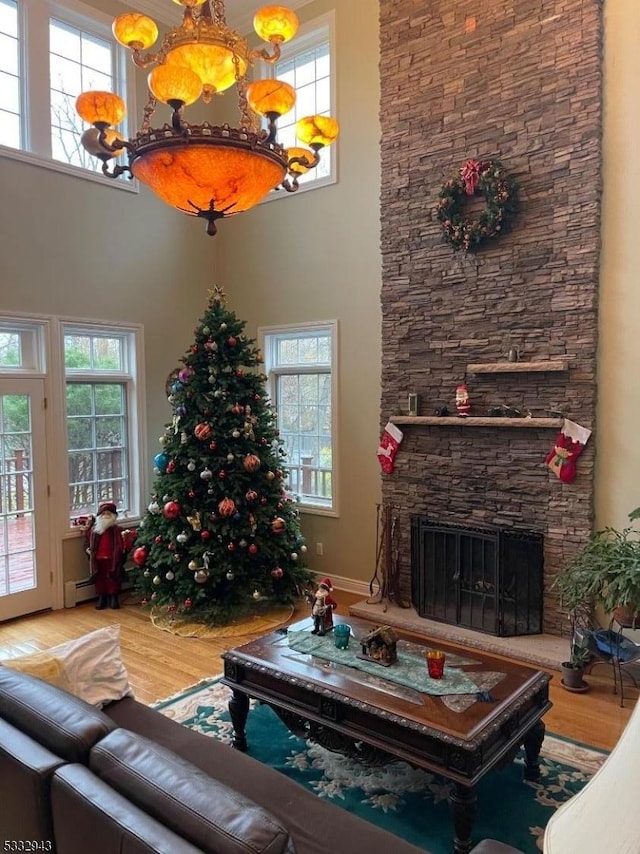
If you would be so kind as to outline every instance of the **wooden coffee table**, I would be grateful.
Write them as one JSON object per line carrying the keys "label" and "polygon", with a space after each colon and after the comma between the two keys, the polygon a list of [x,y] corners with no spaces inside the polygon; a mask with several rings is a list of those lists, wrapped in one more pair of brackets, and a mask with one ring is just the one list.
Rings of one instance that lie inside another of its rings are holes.
{"label": "wooden coffee table", "polygon": [[[436,647],[447,652],[447,664],[455,664],[462,657],[459,669],[481,686],[491,685],[490,690],[476,694],[435,696],[391,681],[391,668],[376,665],[372,673],[289,648],[288,632],[311,631],[314,622],[306,620],[224,653],[224,682],[233,692],[228,706],[234,730],[234,747],[247,751],[245,728],[251,697],[269,705],[295,734],[304,735],[326,747],[358,757],[368,762],[383,762],[395,758],[440,775],[452,782],[450,797],[454,828],[453,854],[468,854],[472,846],[472,827],[477,808],[476,784],[486,773],[511,761],[522,744],[526,752],[525,780],[539,779],[539,754],[545,731],[542,716],[552,707],[548,697],[549,674],[473,650],[465,650],[398,631],[398,659],[421,657],[424,648]],[[376,625],[356,618],[345,620],[353,627],[349,650],[354,660],[361,649],[357,639],[365,636]]]}

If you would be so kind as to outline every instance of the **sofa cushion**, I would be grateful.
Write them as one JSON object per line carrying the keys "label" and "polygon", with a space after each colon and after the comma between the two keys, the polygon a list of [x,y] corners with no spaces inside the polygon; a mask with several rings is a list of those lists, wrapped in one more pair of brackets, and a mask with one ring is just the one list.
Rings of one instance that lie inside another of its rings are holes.
{"label": "sofa cushion", "polygon": [[274,815],[288,830],[298,854],[352,854],[364,850],[369,854],[428,854],[428,838],[421,849],[319,797],[285,775],[222,742],[182,725],[129,697],[106,706],[105,711],[119,726],[145,735],[176,753],[222,783],[242,793]]}
{"label": "sofa cushion", "polygon": [[198,849],[182,839],[139,809],[108,786],[83,765],[67,764],[54,773],[51,788],[51,799],[56,845],[56,854],[86,854],[88,849],[93,854],[152,854],[198,854]]}
{"label": "sofa cushion", "polygon": [[101,779],[150,815],[198,847],[213,854],[284,854],[295,851],[287,830],[275,817],[243,795],[212,778],[187,761],[149,739],[126,730],[119,729],[113,732],[94,747],[90,755],[90,767]]}
{"label": "sofa cushion", "polygon": [[108,703],[133,694],[121,655],[120,644],[120,626],[110,625],[45,650],[3,660],[0,664],[13,669],[28,673],[65,690],[100,708]]}
{"label": "sofa cushion", "polygon": [[470,854],[524,854],[521,850],[495,840],[490,839],[486,839],[473,848]]}
{"label": "sofa cushion", "polygon": [[53,832],[49,796],[51,778],[55,770],[63,764],[64,760],[54,754],[0,717],[0,840],[22,840],[28,835],[29,840],[53,846]]}
{"label": "sofa cushion", "polygon": [[30,675],[0,666],[0,717],[66,761],[87,763],[90,749],[100,739],[116,728],[115,724],[98,709],[61,689]]}

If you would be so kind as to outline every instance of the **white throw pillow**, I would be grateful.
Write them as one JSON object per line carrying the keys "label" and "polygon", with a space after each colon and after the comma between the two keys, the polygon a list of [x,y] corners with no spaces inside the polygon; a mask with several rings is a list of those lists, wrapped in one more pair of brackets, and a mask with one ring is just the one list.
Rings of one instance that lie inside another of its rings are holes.
{"label": "white throw pillow", "polygon": [[27,673],[64,689],[99,708],[111,702],[133,694],[126,669],[121,658],[119,625],[110,625],[44,651],[4,660],[0,664]]}

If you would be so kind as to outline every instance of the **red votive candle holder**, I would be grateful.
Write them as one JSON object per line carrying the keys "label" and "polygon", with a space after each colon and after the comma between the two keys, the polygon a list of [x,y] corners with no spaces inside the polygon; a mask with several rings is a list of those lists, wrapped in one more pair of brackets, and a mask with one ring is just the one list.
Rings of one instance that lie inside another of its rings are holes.
{"label": "red votive candle holder", "polygon": [[428,673],[431,678],[437,679],[441,679],[443,675],[446,655],[442,650],[428,650],[426,654],[426,658]]}

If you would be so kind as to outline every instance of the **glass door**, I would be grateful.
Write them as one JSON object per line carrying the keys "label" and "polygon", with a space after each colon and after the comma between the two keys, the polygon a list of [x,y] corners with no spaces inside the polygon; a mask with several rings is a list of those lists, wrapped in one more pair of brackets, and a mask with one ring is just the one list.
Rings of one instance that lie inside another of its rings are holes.
{"label": "glass door", "polygon": [[6,620],[51,607],[53,591],[51,567],[47,558],[48,514],[44,405],[44,382],[40,379],[16,378],[0,378],[0,621]]}

